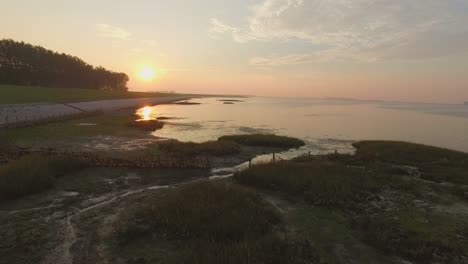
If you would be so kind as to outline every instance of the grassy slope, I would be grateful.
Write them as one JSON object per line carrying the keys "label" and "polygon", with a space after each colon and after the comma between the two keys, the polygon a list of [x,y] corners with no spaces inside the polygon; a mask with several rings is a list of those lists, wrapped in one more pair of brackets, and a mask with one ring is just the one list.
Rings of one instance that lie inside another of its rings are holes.
{"label": "grassy slope", "polygon": [[169,96],[174,94],[160,93],[132,92],[113,92],[97,90],[83,89],[67,89],[57,88],[35,87],[22,86],[0,85],[0,104],[12,104],[25,103],[46,102],[50,103],[57,102],[75,102],[99,100],[118,99],[140,98],[153,97]]}
{"label": "grassy slope", "polygon": [[[136,138],[142,138],[149,133],[129,126],[128,124],[137,118],[133,114],[134,110],[120,110],[112,112],[84,118],[55,123],[46,124],[32,127],[26,127],[0,130],[1,143],[12,145],[35,145],[54,146],[54,142],[59,142],[63,141],[80,143],[81,142],[95,136],[114,136]],[[79,123],[86,123],[97,124],[90,126],[80,126]]]}

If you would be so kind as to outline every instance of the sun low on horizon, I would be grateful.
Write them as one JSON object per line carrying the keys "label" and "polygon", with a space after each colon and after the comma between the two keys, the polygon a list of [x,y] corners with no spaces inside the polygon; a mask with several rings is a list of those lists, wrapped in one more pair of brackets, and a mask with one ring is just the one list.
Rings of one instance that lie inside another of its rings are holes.
{"label": "sun low on horizon", "polygon": [[141,66],[137,71],[137,75],[139,79],[146,82],[150,82],[154,80],[157,76],[158,74],[158,72],[154,67],[150,66]]}

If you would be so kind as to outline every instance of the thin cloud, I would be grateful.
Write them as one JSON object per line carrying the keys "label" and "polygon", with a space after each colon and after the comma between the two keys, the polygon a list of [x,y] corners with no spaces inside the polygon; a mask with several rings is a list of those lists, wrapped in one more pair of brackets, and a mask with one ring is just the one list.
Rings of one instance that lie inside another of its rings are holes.
{"label": "thin cloud", "polygon": [[125,40],[129,40],[132,35],[130,32],[122,28],[114,26],[107,24],[98,24],[96,25],[97,29],[97,35],[103,37],[119,39]]}
{"label": "thin cloud", "polygon": [[[468,2],[460,1],[434,0],[425,0],[423,5],[419,1],[401,0],[358,0],[354,1],[288,0],[264,0],[263,2],[251,8],[252,12],[246,25],[234,26],[225,23],[220,19],[212,18],[210,31],[211,35],[224,35],[228,34],[237,42],[243,43],[256,40],[269,41],[282,41],[297,40],[321,46],[322,50],[340,57],[354,58],[366,60],[398,59],[414,52],[419,52],[413,59],[423,59],[441,56],[455,52],[464,52],[468,51],[466,44],[468,37],[468,18],[465,14],[454,11],[461,8],[468,8]],[[290,57],[270,59],[272,64],[281,64],[283,60],[295,62],[296,56],[286,55]],[[435,46],[430,44],[437,42]]]}

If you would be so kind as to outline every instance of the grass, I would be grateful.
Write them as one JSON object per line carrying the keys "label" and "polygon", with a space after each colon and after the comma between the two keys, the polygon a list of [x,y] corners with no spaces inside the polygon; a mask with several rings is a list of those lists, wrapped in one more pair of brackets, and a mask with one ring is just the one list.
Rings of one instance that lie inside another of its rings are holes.
{"label": "grass", "polygon": [[235,180],[244,185],[274,191],[279,191],[294,196],[303,198],[312,204],[326,206],[341,206],[348,205],[353,201],[358,201],[363,199],[371,192],[377,188],[377,182],[371,177],[365,174],[363,170],[354,168],[350,168],[340,164],[334,164],[327,161],[313,160],[309,162],[282,162],[274,164],[266,164],[254,166],[235,175]]}
{"label": "grass", "polygon": [[[240,184],[256,188],[276,197],[284,197],[289,203],[287,207],[292,208],[294,217],[289,217],[288,224],[302,233],[308,235],[317,245],[318,254],[330,263],[342,263],[341,257],[354,259],[358,263],[364,261],[359,255],[366,254],[366,258],[374,258],[376,263],[387,263],[390,256],[397,256],[413,263],[466,263],[468,248],[468,223],[464,218],[463,212],[441,212],[433,208],[446,205],[449,198],[453,202],[465,204],[452,196],[453,190],[433,182],[421,181],[417,176],[410,173],[399,165],[408,165],[418,167],[424,179],[448,179],[454,183],[464,183],[466,176],[465,161],[468,154],[433,147],[401,142],[367,141],[355,144],[357,148],[356,155],[345,155],[335,154],[322,156],[302,157],[290,161],[254,166],[235,175],[234,179]],[[337,243],[346,247],[347,253],[335,252]],[[386,260],[376,261],[381,257]]]}
{"label": "grass", "polygon": [[8,104],[31,103],[43,102],[52,103],[78,102],[99,100],[122,99],[171,96],[176,94],[162,93],[138,92],[110,91],[106,91],[90,89],[66,89],[58,88],[36,87],[24,86],[0,85],[0,104]]}
{"label": "grass", "polygon": [[249,135],[233,135],[220,137],[219,140],[224,141],[232,141],[242,145],[250,146],[263,147],[288,148],[297,148],[305,145],[304,141],[299,139],[290,137],[274,135],[270,134],[251,134]]}
{"label": "grass", "polygon": [[404,142],[388,141],[361,141],[352,145],[357,149],[356,156],[362,159],[381,160],[394,163],[410,165],[424,163],[431,163],[451,166],[462,167],[468,166],[468,154],[466,153],[436,147]]}
{"label": "grass", "polygon": [[237,143],[228,141],[209,141],[201,143],[187,142],[182,142],[175,140],[167,140],[169,141],[162,142],[148,146],[143,150],[145,154],[152,155],[188,156],[207,156],[230,155],[234,155],[240,153],[241,149]]}
{"label": "grass", "polygon": [[156,195],[149,198],[137,209],[123,217],[116,229],[121,240],[127,241],[136,236],[150,232],[157,232],[160,236],[180,239],[205,239],[215,241],[238,241],[246,237],[263,235],[271,231],[274,225],[280,221],[279,215],[271,208],[262,202],[260,198],[253,193],[242,187],[221,182],[201,182],[182,186],[166,192],[162,195]]}
{"label": "grass", "polygon": [[33,214],[28,214],[24,215],[13,215],[9,217],[0,217],[0,237],[2,238],[0,241],[0,264],[20,263],[25,264],[32,264],[41,263],[47,251],[45,249],[53,248],[58,243],[62,243],[57,241],[57,235],[60,231],[59,224],[55,222],[48,221]]}
{"label": "grass", "polygon": [[[0,136],[8,145],[19,145],[40,144],[45,142],[49,145],[54,142],[72,141],[73,142],[96,136],[107,136],[130,137],[135,138],[145,136],[146,132],[129,126],[126,124],[133,122],[135,118],[133,110],[120,110],[112,112],[78,119],[70,120],[58,123],[51,123],[38,126],[6,129],[0,129]],[[83,126],[79,124],[93,124]]]}
{"label": "grass", "polygon": [[[122,247],[126,249],[143,237],[154,237],[155,241],[148,241],[144,244],[147,249],[145,255],[155,251],[159,253],[158,246],[166,240],[178,246],[179,250],[175,251],[172,260],[163,263],[290,263],[313,263],[315,257],[311,245],[304,240],[284,239],[275,232],[275,227],[281,223],[281,217],[273,207],[267,204],[255,193],[245,188],[228,182],[214,181],[189,184],[152,195],[139,202],[134,209],[123,214],[115,226],[116,233]],[[140,255],[139,262],[157,262],[157,256]],[[150,244],[154,245],[151,250]]]}
{"label": "grass", "polygon": [[137,121],[135,120],[128,123],[127,126],[139,129],[145,131],[152,132],[157,130],[163,128],[164,124],[165,123],[155,120],[145,120]]}
{"label": "grass", "polygon": [[468,225],[464,219],[440,213],[426,213],[413,209],[407,209],[389,213],[382,213],[372,216],[367,216],[358,218],[356,225],[361,232],[362,236],[365,241],[390,254],[394,254],[408,259],[417,263],[466,263],[462,256],[468,252],[468,242],[465,237],[468,231]]}
{"label": "grass", "polygon": [[451,182],[451,183],[468,185],[468,153],[460,152],[446,149],[423,145],[403,142],[383,141],[364,141],[353,144],[357,148],[356,157],[363,161],[373,162],[377,161],[394,164],[415,166],[419,168],[422,178],[436,182]]}
{"label": "grass", "polygon": [[28,195],[40,192],[50,188],[54,185],[56,178],[64,175],[70,172],[78,170],[87,166],[83,163],[73,159],[61,157],[26,156],[25,156],[17,160],[9,163],[0,167],[0,201],[19,198]]}

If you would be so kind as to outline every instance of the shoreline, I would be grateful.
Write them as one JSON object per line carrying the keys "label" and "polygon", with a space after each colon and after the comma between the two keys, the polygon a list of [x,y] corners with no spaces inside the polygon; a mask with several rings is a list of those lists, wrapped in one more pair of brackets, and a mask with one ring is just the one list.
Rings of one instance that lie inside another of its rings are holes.
{"label": "shoreline", "polygon": [[84,114],[91,114],[97,112],[102,112],[135,107],[142,107],[146,105],[166,104],[189,99],[194,98],[194,96],[186,96],[182,95],[180,96],[157,97],[151,98],[123,99],[90,101],[71,103],[43,103],[21,104],[0,105],[0,127],[4,127],[20,125],[25,123],[34,122],[38,122],[58,119],[78,117]]}

